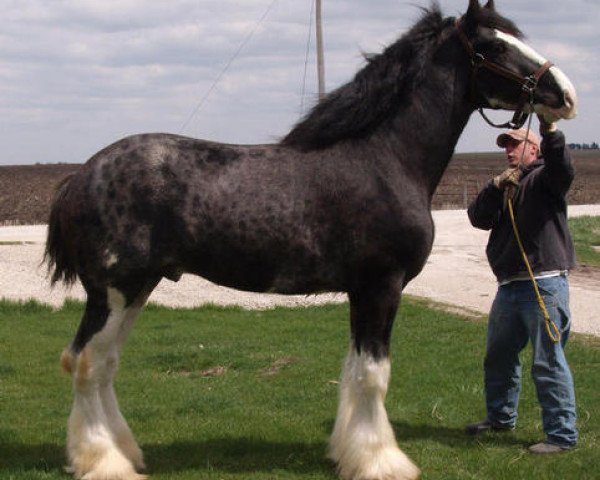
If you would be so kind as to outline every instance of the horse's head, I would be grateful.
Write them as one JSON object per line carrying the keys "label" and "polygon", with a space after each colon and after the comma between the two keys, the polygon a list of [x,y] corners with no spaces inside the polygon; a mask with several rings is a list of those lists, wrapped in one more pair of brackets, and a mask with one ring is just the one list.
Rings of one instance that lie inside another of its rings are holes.
{"label": "horse's head", "polygon": [[501,109],[541,114],[548,121],[575,118],[577,111],[577,98],[575,88],[566,75],[559,69],[521,40],[522,34],[513,22],[503,17],[496,12],[493,0],[489,0],[485,6],[480,5],[478,0],[470,0],[468,11],[457,23],[458,35],[467,52],[471,56],[473,81],[471,88],[477,107]]}

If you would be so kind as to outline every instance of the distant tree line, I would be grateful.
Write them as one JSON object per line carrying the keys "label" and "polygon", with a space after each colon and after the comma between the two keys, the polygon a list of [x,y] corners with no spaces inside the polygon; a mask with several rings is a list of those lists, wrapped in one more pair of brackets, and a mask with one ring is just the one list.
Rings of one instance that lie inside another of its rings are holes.
{"label": "distant tree line", "polygon": [[600,149],[599,143],[595,142],[590,143],[592,144],[584,143],[572,143],[568,144],[569,148],[573,150],[596,150]]}

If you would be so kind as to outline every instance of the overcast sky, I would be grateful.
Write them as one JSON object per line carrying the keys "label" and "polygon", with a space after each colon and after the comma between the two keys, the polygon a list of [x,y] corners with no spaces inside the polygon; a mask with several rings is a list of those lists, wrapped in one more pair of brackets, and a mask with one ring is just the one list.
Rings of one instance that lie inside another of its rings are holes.
{"label": "overcast sky", "polygon": [[[276,141],[295,123],[303,111],[315,102],[316,88],[314,37],[311,46],[304,99],[301,95],[312,0],[0,0],[3,20],[0,35],[0,164],[82,163],[99,149],[126,135],[143,132],[171,132],[231,143],[260,143]],[[525,31],[528,43],[563,69],[577,87],[580,102],[578,118],[561,124],[570,142],[600,141],[600,33],[600,0],[496,0],[497,8]],[[349,80],[364,63],[360,52],[377,52],[398,37],[420,17],[418,6],[430,6],[429,0],[324,0],[326,85],[329,91]],[[474,115],[457,146],[457,151],[491,151],[496,133]],[[190,117],[219,74],[266,12],[266,17],[196,114]],[[465,12],[469,0],[439,0],[444,15],[455,16]]]}

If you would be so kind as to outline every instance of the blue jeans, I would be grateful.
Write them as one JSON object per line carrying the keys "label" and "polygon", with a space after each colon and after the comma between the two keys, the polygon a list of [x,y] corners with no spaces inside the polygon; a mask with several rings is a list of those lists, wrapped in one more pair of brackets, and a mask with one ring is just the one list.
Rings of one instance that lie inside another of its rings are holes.
{"label": "blue jeans", "polygon": [[577,441],[575,394],[573,380],[564,352],[570,331],[569,286],[565,275],[538,280],[538,285],[551,319],[562,333],[560,342],[554,343],[546,331],[545,323],[530,281],[517,281],[499,287],[489,317],[487,345],[487,351],[484,363],[486,404],[488,420],[512,428],[516,423],[522,369],[519,354],[531,339],[533,350],[532,374],[542,412],[542,418],[546,441],[565,447],[573,447]]}

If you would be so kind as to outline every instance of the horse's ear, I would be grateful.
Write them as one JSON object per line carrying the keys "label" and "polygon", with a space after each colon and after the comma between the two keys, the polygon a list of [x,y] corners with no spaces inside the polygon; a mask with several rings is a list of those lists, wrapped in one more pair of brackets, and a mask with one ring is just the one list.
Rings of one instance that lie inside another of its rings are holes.
{"label": "horse's ear", "polygon": [[474,32],[477,27],[477,19],[479,18],[479,14],[482,8],[478,0],[469,0],[469,6],[467,11],[463,18],[464,18],[464,24],[468,32]]}
{"label": "horse's ear", "polygon": [[494,0],[488,0],[488,1],[484,8],[491,10],[495,10],[495,4]]}
{"label": "horse's ear", "polygon": [[469,5],[467,13],[468,13],[471,11],[477,12],[478,11],[481,9],[481,4],[480,6],[479,0],[469,0]]}

